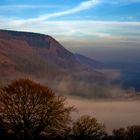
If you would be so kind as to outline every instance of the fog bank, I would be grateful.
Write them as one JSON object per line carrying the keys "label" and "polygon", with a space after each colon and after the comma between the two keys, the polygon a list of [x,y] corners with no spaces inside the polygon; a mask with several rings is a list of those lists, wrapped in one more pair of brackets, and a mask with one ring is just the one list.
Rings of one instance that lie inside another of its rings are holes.
{"label": "fog bank", "polygon": [[131,125],[140,125],[140,110],[139,105],[140,107],[140,102],[138,101],[103,101],[99,100],[99,101],[83,99],[79,98],[74,98],[68,97],[68,102],[70,105],[74,105],[78,110],[78,114],[77,112],[73,114],[74,119],[75,118],[79,116],[79,115],[88,114],[97,118],[100,122],[105,123],[107,130],[108,131],[110,132],[115,128],[125,127]]}

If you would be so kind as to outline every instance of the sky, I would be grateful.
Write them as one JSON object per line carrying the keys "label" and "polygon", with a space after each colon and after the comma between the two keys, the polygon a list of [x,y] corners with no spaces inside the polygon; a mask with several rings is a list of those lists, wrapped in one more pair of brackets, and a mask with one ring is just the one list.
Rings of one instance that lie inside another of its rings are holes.
{"label": "sky", "polygon": [[48,34],[54,37],[58,40],[64,45],[72,50],[77,47],[80,49],[87,47],[140,47],[140,0],[0,0],[0,29],[6,29],[22,31],[27,31]]}

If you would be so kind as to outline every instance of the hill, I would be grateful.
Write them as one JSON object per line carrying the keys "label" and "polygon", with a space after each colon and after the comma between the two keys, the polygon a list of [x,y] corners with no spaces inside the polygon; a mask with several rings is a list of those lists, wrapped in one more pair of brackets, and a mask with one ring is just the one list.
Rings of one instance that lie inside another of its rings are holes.
{"label": "hill", "polygon": [[69,82],[72,84],[73,82],[77,81],[78,85],[81,81],[95,82],[99,82],[103,81],[104,77],[102,73],[95,70],[94,67],[90,67],[90,66],[83,63],[79,60],[77,59],[77,55],[74,54],[66,49],[57,41],[52,37],[51,36],[42,34],[26,32],[21,32],[4,30],[0,30],[0,81],[4,82],[5,81],[10,81],[10,80],[22,77],[26,77],[35,79],[40,80],[51,85],[54,85],[54,81],[56,85],[61,84],[62,81]]}

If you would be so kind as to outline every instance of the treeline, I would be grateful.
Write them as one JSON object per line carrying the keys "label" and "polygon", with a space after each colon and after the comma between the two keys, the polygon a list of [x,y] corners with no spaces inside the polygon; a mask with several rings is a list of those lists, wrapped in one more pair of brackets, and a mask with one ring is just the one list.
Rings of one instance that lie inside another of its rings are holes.
{"label": "treeline", "polygon": [[20,79],[15,81],[14,81],[8,85],[0,88],[0,140],[6,140],[4,139],[15,140],[73,140],[140,140],[140,126],[131,126],[126,128],[122,128],[115,130],[113,130],[112,135],[107,134],[105,127],[105,125],[97,121],[96,118],[86,115],[80,116],[77,120],[73,121],[71,117],[71,113],[76,110],[73,106],[66,106],[66,98],[56,95],[47,87],[28,79]]}

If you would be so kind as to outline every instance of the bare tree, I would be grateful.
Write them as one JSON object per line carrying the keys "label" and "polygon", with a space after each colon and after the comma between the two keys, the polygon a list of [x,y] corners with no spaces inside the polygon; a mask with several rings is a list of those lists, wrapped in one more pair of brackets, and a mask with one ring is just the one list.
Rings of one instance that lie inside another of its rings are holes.
{"label": "bare tree", "polygon": [[129,139],[130,140],[140,140],[140,125],[134,125],[136,126],[131,126],[127,127],[127,132]]}
{"label": "bare tree", "polygon": [[102,124],[98,122],[97,121],[94,117],[91,117],[87,115],[84,115],[77,119],[78,120],[74,122],[73,127],[73,134],[75,138],[75,139],[86,140],[91,140],[91,139],[95,140],[99,140],[103,138],[106,134],[105,130],[105,126]]}
{"label": "bare tree", "polygon": [[117,129],[114,129],[113,132],[113,136],[114,140],[129,140],[128,137],[128,136],[127,132],[125,128],[121,128]]}
{"label": "bare tree", "polygon": [[28,79],[19,79],[21,80],[17,80],[6,86],[1,89],[0,100],[0,114],[2,119],[4,123],[4,125],[8,132],[15,137],[21,139],[32,139],[37,138],[43,135],[48,136],[52,134],[54,135],[59,133],[59,135],[63,134],[70,120],[70,114],[73,109],[73,107],[66,107],[65,104],[65,98],[54,95],[54,93],[47,87],[34,82]]}
{"label": "bare tree", "polygon": [[140,140],[140,126],[138,125],[132,125],[134,126],[129,126],[126,128],[121,128],[113,130],[113,136],[115,140]]}

